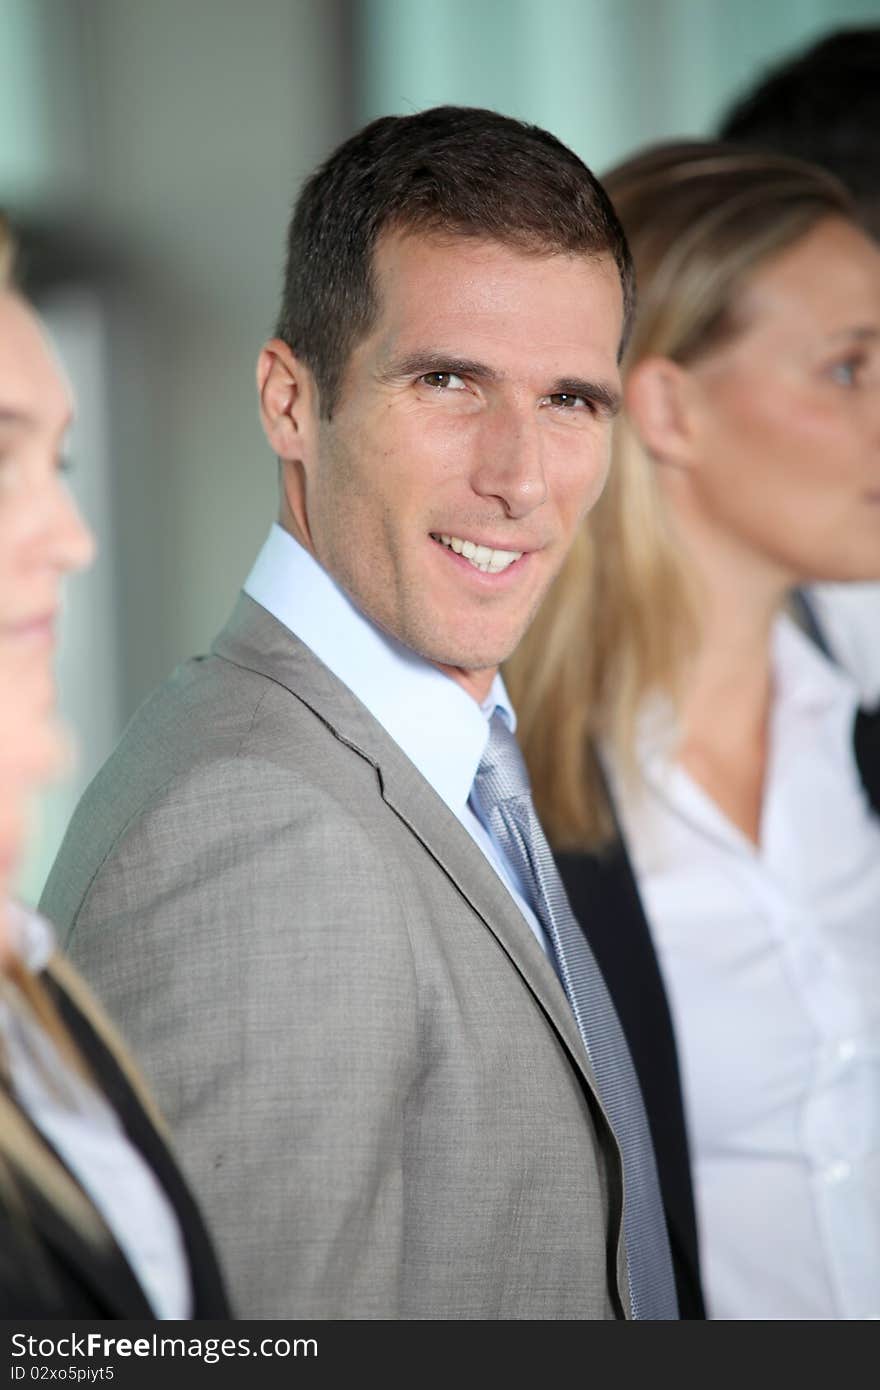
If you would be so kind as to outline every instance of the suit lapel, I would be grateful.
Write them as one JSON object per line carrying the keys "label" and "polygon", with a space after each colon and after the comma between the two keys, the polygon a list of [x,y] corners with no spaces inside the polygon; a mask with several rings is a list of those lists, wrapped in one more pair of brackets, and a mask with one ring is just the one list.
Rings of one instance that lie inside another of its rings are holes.
{"label": "suit lapel", "polygon": [[390,808],[403,821],[485,924],[532,992],[600,1107],[595,1079],[567,999],[555,973],[507,889],[472,838],[399,747],[348,688],[332,674],[314,654],[269,613],[246,595],[241,596],[229,622],[214,644],[214,652],[223,658],[274,680],[307,706],[339,739],[376,769],[381,795]]}
{"label": "suit lapel", "polygon": [[396,757],[376,765],[381,774],[383,799],[406,824],[488,928],[529,987],[598,1100],[595,1079],[567,999],[556,974],[501,879],[496,874],[476,843],[409,761],[400,756],[402,766]]}

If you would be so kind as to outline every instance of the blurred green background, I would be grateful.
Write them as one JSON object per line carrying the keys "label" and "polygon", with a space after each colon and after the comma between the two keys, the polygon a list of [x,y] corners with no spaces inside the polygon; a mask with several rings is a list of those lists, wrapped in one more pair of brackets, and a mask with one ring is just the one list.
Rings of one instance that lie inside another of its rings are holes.
{"label": "blurred green background", "polygon": [[93,572],[71,584],[59,670],[62,706],[79,737],[77,774],[43,798],[21,892],[35,900],[78,794],[112,746],[139,700],[179,660],[206,647],[223,620],[275,513],[275,468],[257,424],[253,377],[256,354],[273,323],[288,211],[302,177],[346,134],[373,116],[447,102],[486,105],[545,125],[569,144],[598,172],[645,142],[677,135],[710,134],[731,100],[776,62],[836,27],[880,23],[880,0],[339,0],[51,0],[0,0],[0,199],[22,228],[26,267],[81,402],[72,442],[74,489],[98,536],[101,557]]}

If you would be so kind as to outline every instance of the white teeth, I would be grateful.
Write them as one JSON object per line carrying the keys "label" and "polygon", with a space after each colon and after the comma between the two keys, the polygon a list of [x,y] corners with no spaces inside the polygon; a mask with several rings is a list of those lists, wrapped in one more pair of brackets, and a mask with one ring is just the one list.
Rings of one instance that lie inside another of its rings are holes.
{"label": "white teeth", "polygon": [[483,573],[500,573],[521,557],[522,552],[495,549],[469,541],[463,541],[457,537],[441,534],[436,537],[441,543],[467,559]]}
{"label": "white teeth", "polygon": [[497,550],[491,552],[491,557],[488,563],[489,572],[496,573],[500,572],[506,568],[521,556],[522,552],[512,552]]}

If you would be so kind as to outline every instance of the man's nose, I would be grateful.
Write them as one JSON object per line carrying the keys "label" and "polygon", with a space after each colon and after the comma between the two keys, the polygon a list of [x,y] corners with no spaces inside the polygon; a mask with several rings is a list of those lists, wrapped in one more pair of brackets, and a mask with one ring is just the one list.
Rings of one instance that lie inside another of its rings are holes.
{"label": "man's nose", "polygon": [[535,406],[516,408],[498,405],[486,414],[481,431],[478,452],[471,481],[475,492],[482,497],[497,499],[511,519],[523,518],[542,505],[547,495],[540,424]]}

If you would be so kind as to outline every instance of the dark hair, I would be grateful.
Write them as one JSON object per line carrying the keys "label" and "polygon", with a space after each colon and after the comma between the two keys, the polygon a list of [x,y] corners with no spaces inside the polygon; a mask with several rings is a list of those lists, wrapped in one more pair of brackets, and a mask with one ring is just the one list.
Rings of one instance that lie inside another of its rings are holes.
{"label": "dark hair", "polygon": [[729,141],[767,149],[817,163],[833,172],[851,191],[863,220],[876,237],[880,237],[880,26],[837,30],[764,76],[760,83],[733,106],[721,122],[719,134]]}
{"label": "dark hair", "polygon": [[318,387],[322,414],[329,418],[337,402],[343,373],[352,349],[369,330],[379,309],[373,271],[373,252],[382,233],[398,229],[487,237],[533,253],[610,254],[618,268],[624,297],[624,342],[632,315],[634,295],[631,259],[619,221],[602,186],[577,156],[548,132],[485,109],[445,106],[406,117],[380,117],[342,144],[307,180],[296,203],[289,228],[283,294],[276,332],[311,369]]}

